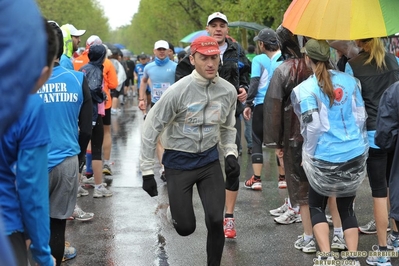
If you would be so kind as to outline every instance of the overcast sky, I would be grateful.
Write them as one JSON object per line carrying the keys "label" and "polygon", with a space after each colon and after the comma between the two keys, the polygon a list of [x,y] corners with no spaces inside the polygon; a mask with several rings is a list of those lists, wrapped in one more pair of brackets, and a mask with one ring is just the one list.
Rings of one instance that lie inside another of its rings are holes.
{"label": "overcast sky", "polygon": [[102,5],[105,15],[109,19],[109,23],[112,29],[116,29],[117,27],[129,24],[133,16],[133,14],[138,12],[138,8],[139,6],[140,0],[97,0]]}

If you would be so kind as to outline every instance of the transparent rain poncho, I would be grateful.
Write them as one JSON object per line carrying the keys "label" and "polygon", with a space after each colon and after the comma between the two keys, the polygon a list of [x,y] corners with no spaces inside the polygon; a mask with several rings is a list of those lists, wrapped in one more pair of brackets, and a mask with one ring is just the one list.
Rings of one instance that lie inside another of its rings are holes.
{"label": "transparent rain poncho", "polygon": [[323,93],[314,75],[296,87],[291,95],[292,104],[301,124],[301,133],[304,139],[302,154],[303,167],[312,188],[318,193],[325,196],[343,197],[354,196],[366,175],[366,161],[368,153],[368,143],[365,125],[367,116],[360,90],[360,84],[357,80],[342,72],[331,70],[330,75],[333,83],[335,99],[331,108],[328,96]]}
{"label": "transparent rain poncho", "polygon": [[311,72],[307,66],[303,58],[290,58],[282,63],[275,71],[272,78],[264,100],[263,113],[263,140],[266,147],[274,149],[279,148],[283,149],[284,155],[284,167],[288,193],[292,205],[308,205],[308,196],[309,184],[305,172],[301,166],[302,158],[301,151],[302,153],[303,138],[300,132],[300,126],[299,121],[292,108],[290,94],[295,87],[310,76]]}

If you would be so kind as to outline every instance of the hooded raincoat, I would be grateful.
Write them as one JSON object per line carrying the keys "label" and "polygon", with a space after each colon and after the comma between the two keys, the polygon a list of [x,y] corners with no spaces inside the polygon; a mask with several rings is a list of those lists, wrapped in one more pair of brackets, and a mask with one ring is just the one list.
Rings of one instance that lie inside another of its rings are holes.
{"label": "hooded raincoat", "polygon": [[84,73],[88,82],[91,93],[93,104],[93,110],[92,125],[94,126],[96,123],[98,115],[98,104],[103,103],[106,98],[106,95],[103,90],[103,83],[104,85],[103,76],[103,64],[106,54],[106,48],[102,45],[95,45],[90,47],[88,55],[90,61],[79,70]]}

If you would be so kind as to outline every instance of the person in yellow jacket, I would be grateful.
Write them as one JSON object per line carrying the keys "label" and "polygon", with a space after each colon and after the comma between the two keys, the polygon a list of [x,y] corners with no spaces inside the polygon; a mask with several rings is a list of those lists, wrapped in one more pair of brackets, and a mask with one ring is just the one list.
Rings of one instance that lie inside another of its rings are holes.
{"label": "person in yellow jacket", "polygon": [[64,46],[63,51],[63,55],[61,56],[60,63],[61,66],[68,69],[73,70],[72,57],[73,53],[78,50],[79,45],[81,41],[80,37],[85,34],[86,30],[78,30],[71,24],[66,24],[62,26],[61,25],[61,29],[63,34],[63,44]]}

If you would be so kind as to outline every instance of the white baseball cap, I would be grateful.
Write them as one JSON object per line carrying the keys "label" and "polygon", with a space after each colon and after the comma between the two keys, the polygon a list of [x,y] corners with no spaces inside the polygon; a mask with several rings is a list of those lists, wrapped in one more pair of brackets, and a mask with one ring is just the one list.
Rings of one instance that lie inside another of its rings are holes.
{"label": "white baseball cap", "polygon": [[167,41],[162,40],[158,40],[160,41],[155,42],[154,47],[154,49],[161,49],[159,48],[169,49],[169,45]]}
{"label": "white baseball cap", "polygon": [[85,34],[86,30],[78,30],[71,24],[65,24],[65,26],[67,26],[69,30],[71,36],[75,36],[79,37]]}
{"label": "white baseball cap", "polygon": [[93,45],[101,45],[102,43],[102,41],[99,36],[95,35],[92,35],[87,39],[86,44],[86,48],[87,48]]}
{"label": "white baseball cap", "polygon": [[228,21],[226,15],[224,15],[224,14],[220,12],[216,12],[208,16],[207,24],[208,26],[210,22],[214,19],[218,18],[224,21],[228,24]]}

